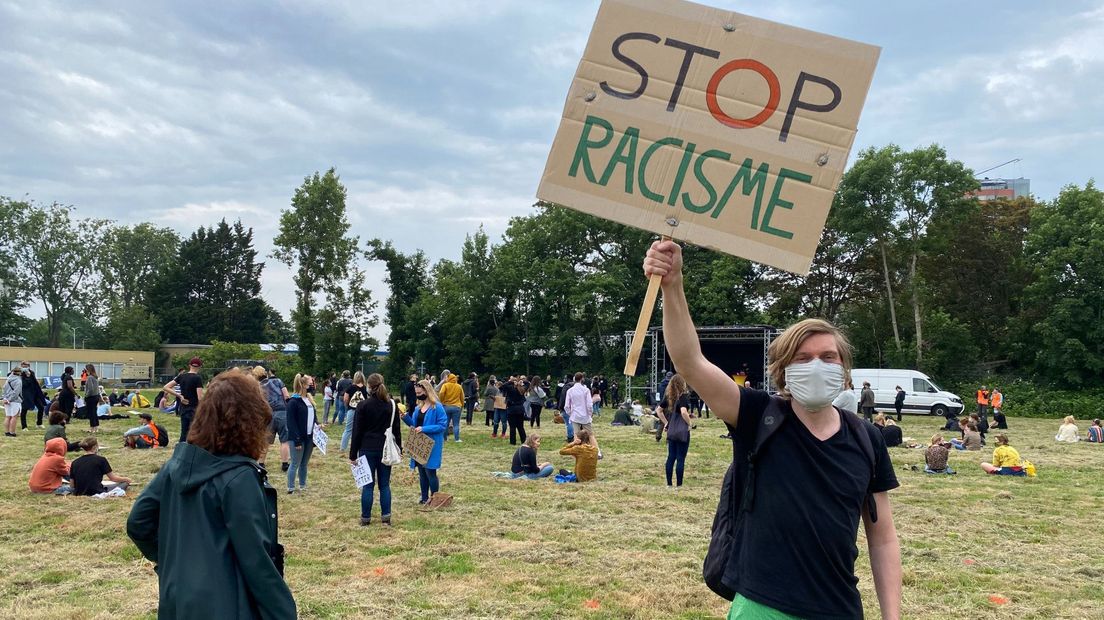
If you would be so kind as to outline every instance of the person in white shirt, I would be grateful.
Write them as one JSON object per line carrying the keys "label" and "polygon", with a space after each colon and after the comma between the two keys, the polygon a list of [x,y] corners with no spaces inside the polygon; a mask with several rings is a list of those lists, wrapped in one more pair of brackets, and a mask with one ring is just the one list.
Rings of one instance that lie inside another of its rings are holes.
{"label": "person in white shirt", "polygon": [[1075,443],[1080,440],[1077,427],[1074,416],[1071,415],[1064,418],[1063,423],[1060,427],[1055,439],[1059,442]]}
{"label": "person in white shirt", "polygon": [[847,381],[847,388],[840,393],[832,403],[835,407],[843,411],[854,414],[858,414],[858,399],[854,392],[854,387],[852,381]]}
{"label": "person in white shirt", "polygon": [[[584,376],[583,372],[577,372],[574,376],[574,383],[567,393],[565,403],[565,414],[568,418],[564,421],[572,424],[575,436],[584,428],[590,432],[592,446],[598,449],[598,443],[592,425],[592,417],[593,409],[590,389],[583,384]],[[599,449],[599,459],[602,453]]]}

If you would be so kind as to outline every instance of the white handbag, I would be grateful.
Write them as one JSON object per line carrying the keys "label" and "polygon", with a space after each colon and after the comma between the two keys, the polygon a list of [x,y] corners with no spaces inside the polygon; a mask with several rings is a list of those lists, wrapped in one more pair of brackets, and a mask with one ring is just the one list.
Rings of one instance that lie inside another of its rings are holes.
{"label": "white handbag", "polygon": [[396,443],[392,430],[396,411],[396,405],[394,400],[392,400],[392,413],[390,422],[384,433],[385,436],[381,461],[383,465],[392,466],[398,465],[402,460],[402,454]]}

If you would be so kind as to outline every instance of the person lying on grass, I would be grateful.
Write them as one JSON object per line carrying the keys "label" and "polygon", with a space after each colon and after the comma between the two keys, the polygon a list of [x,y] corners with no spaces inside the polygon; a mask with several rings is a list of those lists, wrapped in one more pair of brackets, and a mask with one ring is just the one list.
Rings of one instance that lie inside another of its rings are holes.
{"label": "person lying on grass", "polygon": [[948,466],[949,443],[944,442],[942,435],[938,433],[932,436],[930,446],[926,449],[925,456],[925,472],[933,474],[955,474],[956,472]]}
{"label": "person lying on grass", "polygon": [[1015,476],[1026,476],[1018,451],[1011,447],[1007,435],[1001,433],[996,436],[997,445],[993,453],[993,463],[984,462],[979,465],[987,474]]}
{"label": "person lying on grass", "polygon": [[541,441],[540,435],[536,433],[531,433],[520,447],[514,452],[511,470],[515,478],[539,479],[551,476],[553,472],[553,465],[548,462],[537,464],[537,454]]}
{"label": "person lying on grass", "polygon": [[598,457],[598,452],[594,445],[591,431],[583,427],[575,435],[574,440],[559,450],[560,455],[576,457],[576,464],[575,473],[579,482],[583,482],[595,480]]}
{"label": "person lying on grass", "polygon": [[[94,496],[107,493],[115,489],[120,489],[124,492],[132,482],[130,478],[118,475],[113,470],[107,459],[102,456],[98,455],[98,440],[94,437],[87,437],[80,442],[85,455],[74,460],[70,465],[70,473],[74,495]],[[105,475],[110,482],[105,485],[102,480]]]}

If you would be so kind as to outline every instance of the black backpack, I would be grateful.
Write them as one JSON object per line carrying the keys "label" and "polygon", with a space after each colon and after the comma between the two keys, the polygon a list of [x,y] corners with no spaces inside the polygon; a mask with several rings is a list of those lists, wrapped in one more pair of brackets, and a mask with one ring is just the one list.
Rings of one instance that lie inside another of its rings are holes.
{"label": "black backpack", "polygon": [[[726,580],[730,565],[739,555],[737,536],[743,515],[754,508],[756,465],[766,443],[784,423],[789,414],[786,401],[778,397],[771,397],[770,403],[763,413],[757,428],[754,447],[749,451],[739,439],[733,438],[733,460],[724,477],[719,501],[712,528],[711,540],[703,563],[703,575],[706,585],[719,596],[731,601],[736,593],[730,581]],[[856,436],[861,449],[870,463],[872,484],[875,472],[875,454],[864,421],[854,414],[840,412],[852,435]],[[877,522],[877,513],[873,494],[868,490],[865,503],[872,522]]]}
{"label": "black backpack", "polygon": [[169,445],[170,439],[169,434],[166,428],[159,424],[155,424],[158,432],[158,443],[160,447],[165,447]]}

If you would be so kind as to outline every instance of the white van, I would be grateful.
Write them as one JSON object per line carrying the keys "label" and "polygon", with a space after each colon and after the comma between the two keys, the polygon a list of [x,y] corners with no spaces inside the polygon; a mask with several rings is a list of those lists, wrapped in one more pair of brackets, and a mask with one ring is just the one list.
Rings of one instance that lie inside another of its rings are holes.
{"label": "white van", "polygon": [[958,395],[940,389],[928,376],[916,370],[900,369],[852,369],[851,374],[855,394],[861,401],[861,393],[863,382],[869,382],[875,394],[875,410],[879,412],[895,413],[896,386],[900,386],[906,392],[902,413],[925,414],[946,417],[952,413],[956,416],[963,412],[964,406]]}

